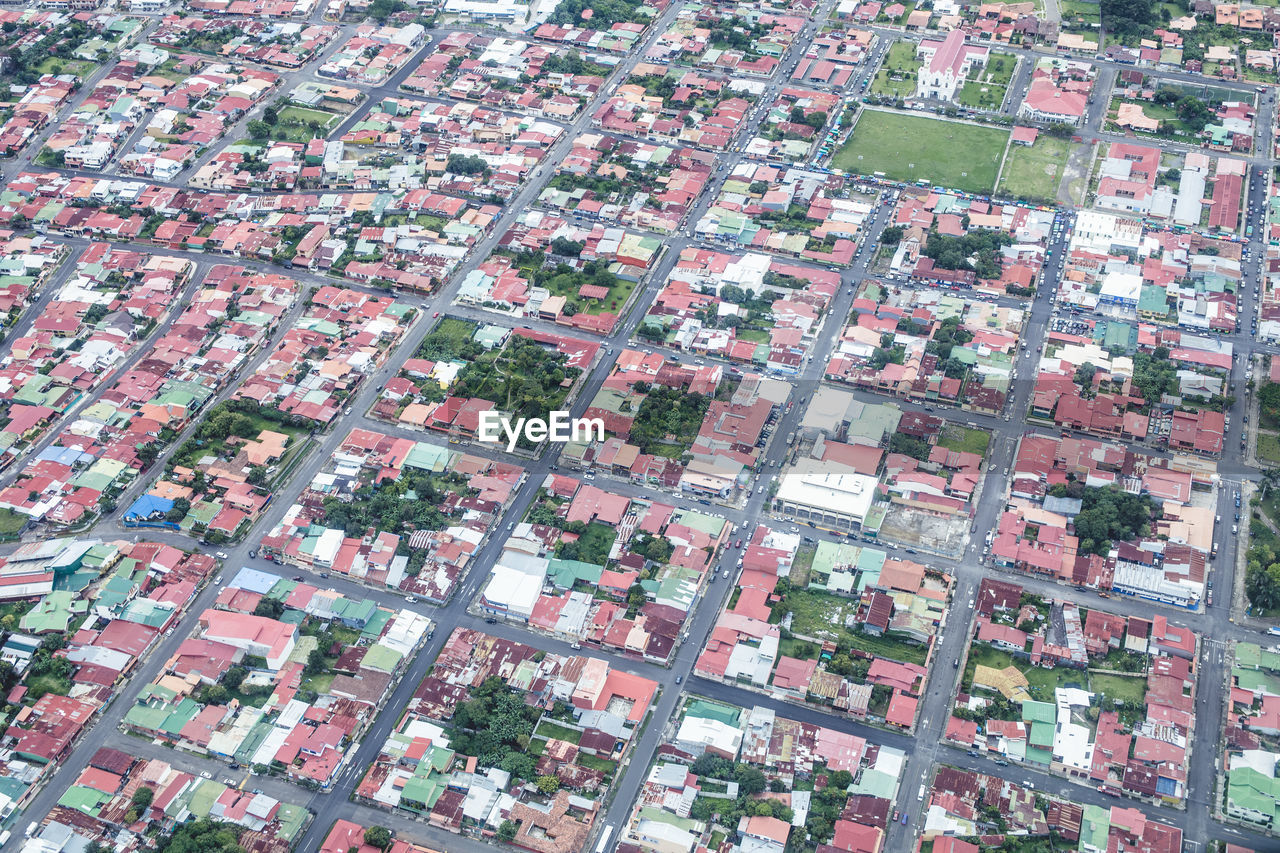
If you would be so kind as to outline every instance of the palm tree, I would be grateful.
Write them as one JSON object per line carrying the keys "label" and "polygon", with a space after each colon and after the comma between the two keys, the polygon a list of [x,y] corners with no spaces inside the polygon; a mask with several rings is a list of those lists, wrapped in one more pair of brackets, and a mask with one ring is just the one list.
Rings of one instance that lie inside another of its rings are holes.
{"label": "palm tree", "polygon": [[1262,472],[1261,483],[1261,497],[1265,500],[1267,492],[1270,488],[1276,485],[1277,479],[1280,479],[1280,470],[1269,468]]}

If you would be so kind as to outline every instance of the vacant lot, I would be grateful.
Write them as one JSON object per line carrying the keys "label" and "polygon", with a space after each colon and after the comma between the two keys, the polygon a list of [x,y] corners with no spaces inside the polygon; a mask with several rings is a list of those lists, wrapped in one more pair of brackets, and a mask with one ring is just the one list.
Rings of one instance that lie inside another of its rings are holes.
{"label": "vacant lot", "polygon": [[1091,673],[1089,679],[1089,690],[1102,695],[1103,707],[1107,707],[1114,702],[1129,702],[1140,703],[1144,700],[1146,692],[1146,677],[1141,675],[1123,676],[1109,674]]}
{"label": "vacant lot", "polygon": [[980,193],[990,192],[993,188],[1009,134],[1007,130],[917,116],[874,110],[864,110],[847,142],[833,159],[833,165],[846,171],[869,175],[880,172],[890,179],[911,182],[923,180],[950,188]]}
{"label": "vacant lot", "polygon": [[939,446],[959,452],[975,453],[985,458],[988,446],[990,435],[987,431],[953,424],[947,424],[937,442]]}
{"label": "vacant lot", "polygon": [[295,141],[306,141],[314,137],[323,137],[342,119],[340,115],[324,111],[292,106],[279,110],[277,123],[272,131],[273,138]]}
{"label": "vacant lot", "polygon": [[1070,141],[1042,134],[1032,146],[1016,145],[1010,146],[1001,177],[1000,192],[1013,197],[1039,201],[1052,201],[1056,198],[1059,185],[1070,150]]}

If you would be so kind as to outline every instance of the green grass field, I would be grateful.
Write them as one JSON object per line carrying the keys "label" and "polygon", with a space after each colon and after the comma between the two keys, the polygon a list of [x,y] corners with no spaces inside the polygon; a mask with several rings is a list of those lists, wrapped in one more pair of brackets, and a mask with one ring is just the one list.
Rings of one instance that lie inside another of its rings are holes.
{"label": "green grass field", "polygon": [[1056,198],[1064,167],[1069,155],[1071,143],[1067,140],[1041,134],[1033,146],[1011,145],[1002,171],[999,192],[1013,197],[1035,200],[1052,201]]}
{"label": "green grass field", "polygon": [[1101,19],[1100,4],[1083,0],[1061,0],[1060,5],[1061,14],[1064,21],[1098,25]]}
{"label": "green grass field", "polygon": [[1016,57],[1002,53],[993,53],[986,66],[975,70],[966,81],[958,96],[961,104],[972,108],[988,110],[997,110],[1002,104],[1017,63]]}
{"label": "green grass field", "polygon": [[298,142],[325,136],[331,128],[341,121],[342,116],[333,113],[293,106],[289,106],[279,111],[277,124],[273,127],[271,135],[273,139]]}
{"label": "green grass field", "polygon": [[985,458],[988,447],[990,436],[988,432],[984,430],[960,426],[955,424],[947,424],[938,440],[938,445],[947,449],[959,452],[968,452],[977,454]]}
{"label": "green grass field", "polygon": [[0,537],[16,537],[21,531],[28,520],[28,517],[7,508],[0,508]]}
{"label": "green grass field", "polygon": [[1089,689],[1094,692],[1104,694],[1104,707],[1108,706],[1112,701],[1133,702],[1143,702],[1146,692],[1146,681],[1144,677],[1139,675],[1129,676],[1090,673],[1089,680]]}
{"label": "green grass field", "polygon": [[869,90],[871,94],[905,98],[914,95],[916,88],[916,75],[921,63],[916,54],[917,47],[912,41],[895,42],[890,48]]}
{"label": "green grass field", "polygon": [[1260,460],[1273,464],[1280,464],[1280,437],[1273,433],[1258,432],[1257,437],[1256,455]]}
{"label": "green grass field", "polygon": [[833,165],[848,172],[870,175],[880,171],[890,179],[910,182],[925,180],[933,184],[971,192],[986,193],[993,189],[1009,134],[1007,130],[875,110],[864,110],[846,144],[834,156]]}

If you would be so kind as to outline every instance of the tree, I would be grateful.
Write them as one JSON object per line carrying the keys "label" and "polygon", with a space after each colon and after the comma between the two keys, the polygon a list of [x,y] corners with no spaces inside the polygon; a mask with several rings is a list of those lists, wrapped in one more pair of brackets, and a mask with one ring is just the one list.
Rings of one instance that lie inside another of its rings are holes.
{"label": "tree", "polygon": [[141,785],[134,793],[131,800],[131,804],[142,812],[150,806],[153,800],[154,794],[153,789],[145,785]]}
{"label": "tree", "polygon": [[880,238],[881,243],[887,245],[897,245],[901,240],[904,235],[904,228],[900,226],[889,226],[882,230]]}
{"label": "tree", "polygon": [[271,126],[265,121],[256,119],[250,120],[247,124],[247,130],[252,139],[264,139],[268,137],[271,131]]}
{"label": "tree", "polygon": [[1251,549],[1251,557],[1245,578],[1245,590],[1252,608],[1268,610],[1280,607],[1280,563],[1274,562],[1264,566],[1252,558],[1253,554]]}
{"label": "tree", "polygon": [[500,769],[509,773],[514,777],[524,780],[533,779],[535,772],[535,762],[531,755],[524,752],[514,750],[507,753],[499,765]]}
{"label": "tree", "polygon": [[627,595],[627,603],[629,608],[634,609],[638,609],[646,603],[647,597],[644,587],[640,584],[636,583],[629,588]]}
{"label": "tree", "polygon": [[1149,32],[1152,22],[1153,13],[1151,0],[1101,0],[1100,9],[1100,17],[1106,30],[1117,35],[1144,35]]}
{"label": "tree", "polygon": [[149,468],[155,461],[158,456],[159,450],[159,446],[151,441],[143,444],[136,446],[135,451],[139,461],[145,468]]}
{"label": "tree", "polygon": [[268,597],[263,597],[255,607],[253,615],[273,619],[278,619],[284,612],[285,607],[282,602],[276,599]]}
{"label": "tree", "polygon": [[383,850],[387,849],[391,845],[392,839],[392,834],[390,830],[381,826],[375,825],[367,828],[364,834],[364,839],[365,843]]}
{"label": "tree", "polygon": [[538,776],[535,783],[538,791],[544,795],[549,796],[559,790],[561,783],[557,776],[551,774]]}
{"label": "tree", "polygon": [[245,667],[236,665],[229,668],[221,677],[220,682],[230,690],[238,690],[248,674],[248,670]]}
{"label": "tree", "polygon": [[261,485],[266,482],[268,475],[268,469],[262,465],[252,465],[246,477],[246,481],[251,485]]}
{"label": "tree", "polygon": [[205,705],[225,705],[231,697],[229,691],[223,686],[219,684],[204,685],[196,694],[196,698],[199,703]]}
{"label": "tree", "polygon": [[324,651],[320,648],[315,648],[310,651],[304,669],[304,674],[309,676],[316,675],[325,671],[326,667]]}
{"label": "tree", "polygon": [[408,8],[407,4],[401,0],[373,0],[368,9],[369,16],[381,23],[385,23],[388,18],[395,13],[403,11]]}
{"label": "tree", "polygon": [[162,835],[157,838],[157,850],[161,853],[246,853],[238,843],[239,829],[232,825],[206,819],[181,825],[169,835]]}
{"label": "tree", "polygon": [[267,106],[263,112],[263,120],[269,125],[275,126],[279,120],[279,113],[275,106]]}
{"label": "tree", "polygon": [[1214,113],[1203,101],[1193,96],[1188,95],[1179,99],[1175,106],[1176,111],[1180,121],[1190,130],[1194,133],[1199,133],[1215,117]]}
{"label": "tree", "polygon": [[479,156],[471,155],[450,154],[446,162],[446,170],[450,173],[469,176],[486,174],[489,168],[485,160]]}
{"label": "tree", "polygon": [[165,516],[166,521],[173,523],[179,523],[185,518],[191,507],[190,501],[185,498],[178,498],[174,500],[173,505],[168,511]]}
{"label": "tree", "polygon": [[746,764],[739,764],[735,772],[736,780],[739,784],[740,793],[752,796],[763,792],[766,787],[766,780],[763,773],[759,770]]}
{"label": "tree", "polygon": [[504,820],[500,825],[497,831],[497,837],[504,842],[510,842],[514,840],[517,834],[518,828],[516,824],[509,820]]}
{"label": "tree", "polygon": [[578,257],[585,247],[584,243],[567,239],[563,237],[557,237],[552,240],[550,247],[555,254],[571,257]]}

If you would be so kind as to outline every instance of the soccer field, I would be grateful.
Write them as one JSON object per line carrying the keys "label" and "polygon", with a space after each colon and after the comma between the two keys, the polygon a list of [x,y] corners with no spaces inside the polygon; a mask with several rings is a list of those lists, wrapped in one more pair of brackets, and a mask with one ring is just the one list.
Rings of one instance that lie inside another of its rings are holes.
{"label": "soccer field", "polygon": [[923,179],[937,185],[978,193],[990,193],[993,189],[1009,135],[1007,130],[920,116],[912,116],[875,110],[864,110],[848,141],[833,157],[832,165],[845,171],[869,175],[880,172],[890,179],[911,182]]}

